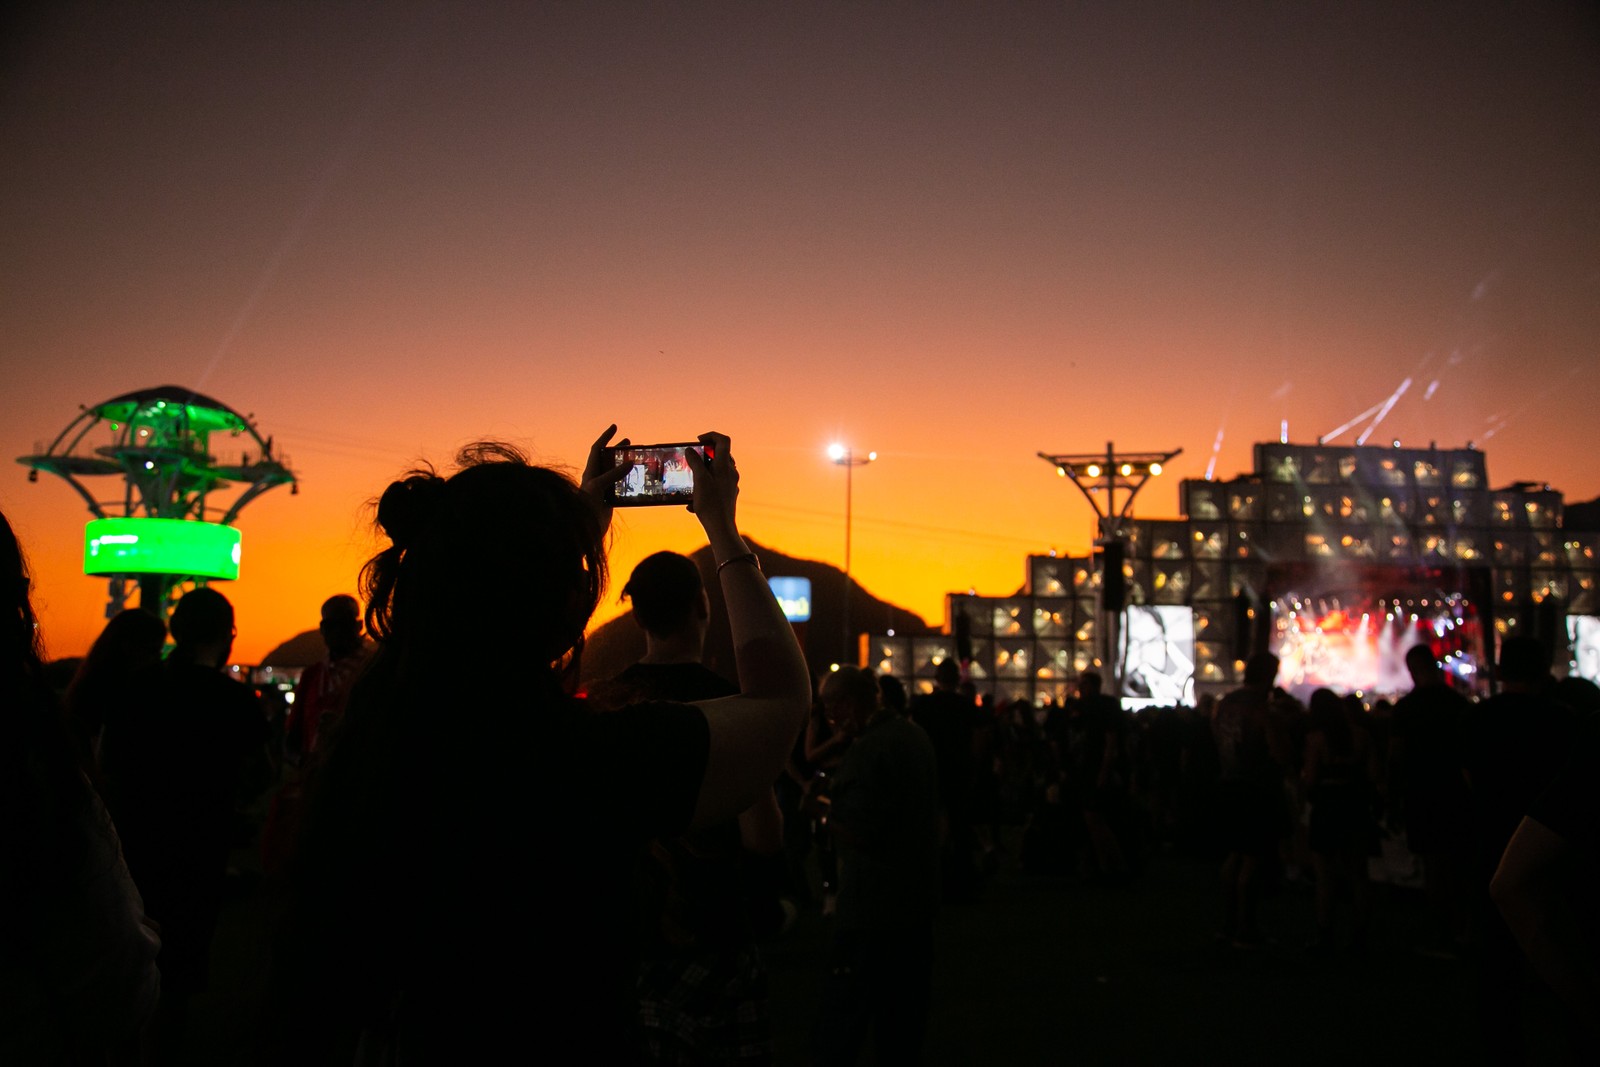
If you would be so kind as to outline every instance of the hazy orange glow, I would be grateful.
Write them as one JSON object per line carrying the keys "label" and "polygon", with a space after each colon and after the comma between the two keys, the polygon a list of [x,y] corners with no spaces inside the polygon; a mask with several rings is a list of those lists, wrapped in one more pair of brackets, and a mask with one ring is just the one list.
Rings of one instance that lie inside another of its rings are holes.
{"label": "hazy orange glow", "polygon": [[[1556,4],[1525,13],[1473,5],[1474,14],[1342,4],[1340,17],[1248,4],[1140,11],[1022,8],[550,7],[480,11],[248,4],[121,12],[67,6],[37,17],[5,74],[0,212],[7,234],[1,502],[34,559],[38,603],[52,654],[82,653],[103,623],[104,583],[81,576],[82,503],[61,483],[8,462],[49,441],[84,404],[171,381],[253,414],[303,479],[299,496],[277,489],[243,511],[243,577],[224,588],[238,609],[242,661],[315,624],[321,599],[348,590],[372,546],[363,505],[417,458],[444,463],[462,442],[500,436],[575,468],[597,431],[613,420],[636,442],[679,441],[711,428],[731,434],[744,478],[742,526],[788,554],[843,563],[845,477],[824,453],[833,440],[879,457],[854,473],[853,571],[869,590],[939,623],[947,590],[1014,591],[1028,552],[1083,550],[1091,534],[1088,506],[1035,452],[1186,449],[1140,496],[1139,515],[1176,515],[1179,479],[1248,470],[1254,440],[1313,441],[1410,384],[1371,438],[1484,447],[1493,483],[1547,481],[1576,501],[1600,494],[1592,437],[1600,298],[1600,72],[1592,12]],[[647,552],[702,544],[691,515],[661,508],[620,515],[612,560],[620,575]]]}

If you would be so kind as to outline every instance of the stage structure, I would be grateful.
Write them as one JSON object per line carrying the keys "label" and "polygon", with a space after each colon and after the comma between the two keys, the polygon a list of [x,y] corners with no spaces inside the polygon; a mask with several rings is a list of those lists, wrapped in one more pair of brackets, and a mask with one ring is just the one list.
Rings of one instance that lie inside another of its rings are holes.
{"label": "stage structure", "polygon": [[[290,484],[292,493],[299,492],[295,475],[273,451],[272,438],[263,438],[251,420],[216,400],[174,385],[128,393],[82,410],[49,446],[17,460],[30,468],[29,481],[37,481],[40,471],[60,476],[83,498],[93,516],[85,532],[85,574],[109,577],[108,618],[126,606],[130,580],[138,585],[140,605],[165,618],[174,590],[184,584],[238,578],[241,537],[233,525],[246,505],[274,486]],[[213,435],[224,434],[239,444],[225,459],[212,451]],[[116,479],[120,495],[105,500],[88,483]]]}
{"label": "stage structure", "polygon": [[[1100,510],[1100,551],[1088,557],[1029,556],[1022,589],[1008,597],[947,594],[944,633],[925,636],[863,635],[861,663],[899,676],[914,691],[928,691],[939,659],[962,658],[981,692],[1003,701],[1059,702],[1071,693],[1081,672],[1096,668],[1130,704],[1155,702],[1177,690],[1219,694],[1239,683],[1247,655],[1270,648],[1285,662],[1279,683],[1303,692],[1319,684],[1368,696],[1393,694],[1410,685],[1400,661],[1411,644],[1428,643],[1464,688],[1484,691],[1499,637],[1526,634],[1545,640],[1554,651],[1554,669],[1600,672],[1600,532],[1563,528],[1563,495],[1548,486],[1522,482],[1490,490],[1484,453],[1474,449],[1301,445],[1273,442],[1254,446],[1254,470],[1229,481],[1185,480],[1180,484],[1181,519],[1148,520]],[[1130,635],[1126,649],[1104,638],[1115,629]]]}

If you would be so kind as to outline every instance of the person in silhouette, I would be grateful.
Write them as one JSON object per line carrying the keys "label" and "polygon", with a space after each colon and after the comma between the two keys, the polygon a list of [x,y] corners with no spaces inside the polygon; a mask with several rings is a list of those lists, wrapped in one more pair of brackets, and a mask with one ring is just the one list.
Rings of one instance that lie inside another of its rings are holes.
{"label": "person in silhouette", "polygon": [[264,874],[281,876],[292,853],[303,802],[304,778],[313,773],[318,751],[336,728],[348,702],[351,689],[372,652],[372,643],[365,637],[359,602],[352,596],[341,594],[328,598],[320,608],[319,632],[327,654],[304,670],[297,685],[283,725],[284,759],[283,779],[274,794],[261,835],[261,861]]}
{"label": "person in silhouette", "polygon": [[1390,725],[1387,793],[1393,818],[1404,826],[1408,849],[1422,861],[1425,895],[1438,921],[1437,950],[1453,956],[1464,951],[1470,938],[1469,877],[1473,844],[1471,799],[1465,776],[1467,732],[1475,717],[1472,703],[1449,684],[1432,649],[1423,643],[1406,650],[1405,663],[1414,687],[1395,704]]}
{"label": "person in silhouette", "polygon": [[1211,726],[1219,769],[1215,813],[1219,840],[1225,852],[1221,875],[1223,894],[1223,925],[1220,935],[1241,948],[1261,943],[1256,923],[1258,880],[1262,866],[1270,861],[1291,827],[1282,778],[1291,761],[1287,725],[1273,705],[1274,685],[1280,663],[1275,655],[1259,652],[1247,660],[1243,686],[1226,694],[1217,704]]}
{"label": "person in silhouette", "polygon": [[910,713],[913,721],[924,729],[936,754],[941,811],[943,885],[947,901],[971,900],[977,894],[978,872],[975,860],[978,845],[973,823],[972,792],[974,777],[974,736],[978,715],[975,705],[958,692],[961,681],[959,663],[949,656],[937,664],[933,691],[919,696],[912,702]]}
{"label": "person in silhouette", "polygon": [[351,689],[372,650],[372,645],[364,635],[359,602],[352,596],[341,594],[329,598],[321,605],[319,627],[327,652],[324,658],[306,668],[296,688],[296,701],[287,720],[288,750],[304,759],[314,756],[327,733],[334,729],[348,702]]}
{"label": "person in silhouette", "polygon": [[167,660],[136,680],[127,702],[111,710],[103,730],[101,768],[107,787],[108,805],[120,831],[128,865],[151,918],[160,924],[163,942],[160,959],[163,985],[155,1038],[158,1059],[171,1059],[181,1040],[190,997],[207,986],[210,948],[223,898],[228,857],[237,837],[236,811],[266,785],[266,723],[251,689],[224,673],[235,633],[233,607],[221,593],[203,586],[181,596],[170,620],[175,645]]}
{"label": "person in silhouette", "polygon": [[[767,972],[756,944],[751,895],[763,861],[781,856],[784,828],[775,795],[770,791],[732,820],[652,842],[641,876],[644,933],[638,979],[641,1056],[649,1063],[770,1063],[773,1041],[767,1001]],[[739,689],[701,663],[710,610],[698,567],[691,558],[664,550],[638,563],[623,590],[646,641],[646,655],[615,678],[590,690],[590,703],[613,708],[654,701],[690,702],[737,695]]]}
{"label": "person in silhouette", "polygon": [[1534,638],[1508,636],[1501,641],[1498,669],[1501,691],[1479,704],[1468,734],[1466,768],[1473,809],[1476,852],[1472,886],[1478,985],[1478,1021],[1493,1062],[1520,1062],[1524,1051],[1520,1004],[1525,966],[1521,950],[1490,895],[1491,880],[1518,825],[1568,760],[1577,722],[1571,710],[1552,698],[1548,648]]}
{"label": "person in silhouette", "polygon": [[268,1056],[288,1063],[349,1063],[357,1051],[377,1062],[472,1063],[563,1058],[611,1064],[634,1059],[638,947],[633,928],[632,871],[649,842],[728,822],[769,792],[806,710],[809,678],[792,631],[735,524],[738,473],[725,436],[701,435],[710,460],[693,453],[695,513],[710,542],[734,640],[740,694],[686,704],[652,703],[596,715],[572,695],[585,628],[606,584],[605,541],[611,518],[603,490],[628,470],[611,462],[613,426],[593,444],[581,483],[498,442],[469,446],[448,477],[421,468],[386,488],[376,518],[389,543],[363,570],[367,628],[378,644],[309,792],[282,933],[276,946]]}
{"label": "person in silhouette", "polygon": [[44,679],[40,637],[30,599],[31,582],[20,546],[5,516],[0,513],[0,707],[4,713],[0,752],[0,907],[6,917],[0,947],[0,1064],[134,1063],[142,1028],[155,1010],[161,984],[155,960],[161,941],[144,917],[143,904],[123,862],[118,835],[80,765],[68,727]]}
{"label": "person in silhouette", "polygon": [[854,738],[838,768],[828,798],[827,827],[838,843],[840,874],[834,933],[816,1036],[815,1062],[821,1067],[854,1063],[870,1032],[879,1063],[916,1063],[921,1055],[931,997],[932,925],[939,906],[940,859],[937,757],[927,735],[915,723],[882,707],[873,671],[843,665],[823,679],[819,697],[830,718]]}
{"label": "person in silhouette", "polygon": [[166,624],[158,617],[140,608],[122,610],[111,618],[76,671],[65,697],[70,722],[82,761],[87,768],[94,767],[102,729],[107,717],[116,706],[128,699],[128,689],[134,679],[157,664],[168,636]]}

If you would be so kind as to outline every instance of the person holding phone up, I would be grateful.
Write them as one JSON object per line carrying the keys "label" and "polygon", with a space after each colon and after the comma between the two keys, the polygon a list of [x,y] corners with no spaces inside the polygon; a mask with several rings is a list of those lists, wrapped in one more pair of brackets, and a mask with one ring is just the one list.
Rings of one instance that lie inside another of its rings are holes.
{"label": "person holding phone up", "polygon": [[630,927],[630,869],[647,841],[733,818],[771,788],[807,711],[810,679],[795,638],[735,522],[740,478],[725,435],[701,434],[712,460],[690,451],[694,512],[711,545],[735,643],[739,695],[689,704],[650,704],[594,716],[569,692],[583,635],[606,581],[607,487],[628,472],[611,459],[612,426],[593,443],[581,484],[497,442],[469,446],[448,478],[423,468],[390,485],[378,503],[377,524],[390,542],[362,571],[367,627],[378,646],[310,793],[289,907],[276,956],[272,1024],[275,1059],[296,1062],[489,1062],[562,1050],[591,1062],[625,1062],[632,1057],[634,950]]}

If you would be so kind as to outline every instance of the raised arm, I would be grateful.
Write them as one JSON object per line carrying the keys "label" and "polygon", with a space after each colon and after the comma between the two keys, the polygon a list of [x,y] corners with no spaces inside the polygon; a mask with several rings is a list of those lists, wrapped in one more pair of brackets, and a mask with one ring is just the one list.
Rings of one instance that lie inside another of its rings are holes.
{"label": "raised arm", "polygon": [[796,639],[753,554],[738,533],[735,517],[739,478],[726,435],[707,433],[699,438],[713,455],[708,463],[692,450],[687,457],[695,478],[693,509],[708,537],[729,617],[740,695],[699,703],[711,730],[708,761],[693,819],[697,827],[733,818],[761,798],[781,771],[806,714],[810,695],[809,675]]}

